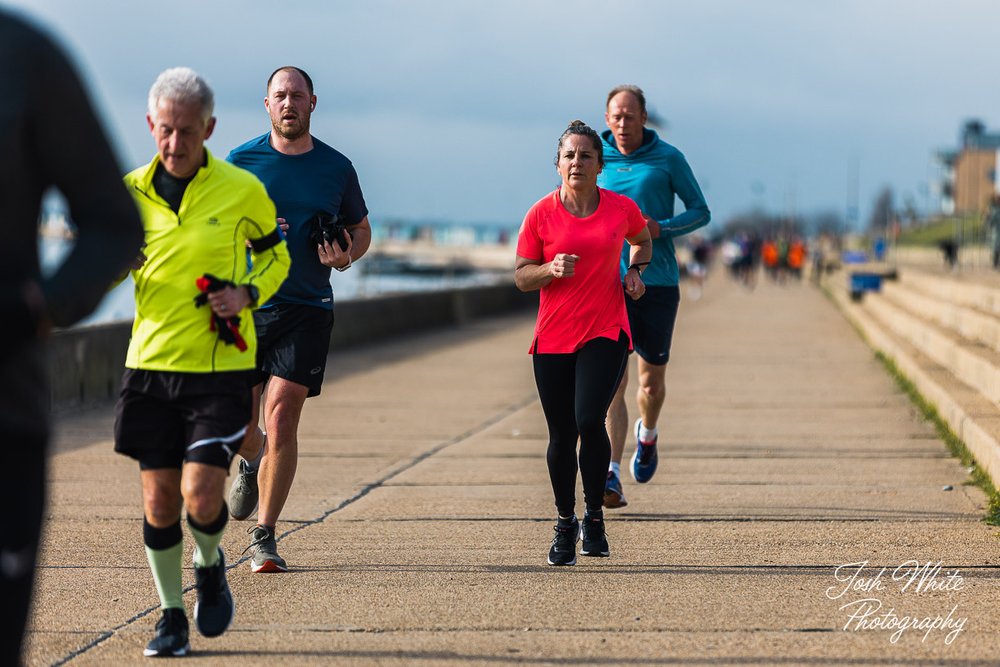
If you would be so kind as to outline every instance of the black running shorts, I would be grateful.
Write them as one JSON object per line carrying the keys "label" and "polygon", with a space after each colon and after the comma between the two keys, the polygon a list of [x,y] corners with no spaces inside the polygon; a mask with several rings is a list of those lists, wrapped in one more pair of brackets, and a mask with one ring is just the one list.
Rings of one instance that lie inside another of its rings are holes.
{"label": "black running shorts", "polygon": [[271,375],[308,387],[308,397],[318,396],[321,391],[334,321],[333,311],[318,307],[295,304],[280,304],[254,312],[254,323],[258,340],[256,384],[264,383]]}
{"label": "black running shorts", "polygon": [[184,462],[199,462],[228,469],[233,457],[239,450],[251,415],[252,394],[251,389],[252,371],[242,371],[211,373],[183,373],[126,369],[122,382],[123,388],[117,405],[114,429],[115,451],[138,460],[142,469],[181,468]]}
{"label": "black running shorts", "polygon": [[639,300],[634,300],[626,293],[625,298],[634,349],[645,361],[653,365],[665,365],[669,362],[672,337],[680,300],[680,290],[678,286],[649,286]]}

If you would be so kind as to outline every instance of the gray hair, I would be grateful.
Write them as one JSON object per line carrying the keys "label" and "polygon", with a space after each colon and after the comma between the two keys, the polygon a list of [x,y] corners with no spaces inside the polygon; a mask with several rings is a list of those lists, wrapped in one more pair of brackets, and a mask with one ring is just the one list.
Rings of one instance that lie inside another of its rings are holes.
{"label": "gray hair", "polygon": [[206,125],[214,113],[214,95],[212,90],[204,79],[189,67],[178,67],[165,70],[159,75],[149,91],[148,104],[148,113],[155,121],[159,99],[167,99],[175,102],[199,104],[203,119]]}

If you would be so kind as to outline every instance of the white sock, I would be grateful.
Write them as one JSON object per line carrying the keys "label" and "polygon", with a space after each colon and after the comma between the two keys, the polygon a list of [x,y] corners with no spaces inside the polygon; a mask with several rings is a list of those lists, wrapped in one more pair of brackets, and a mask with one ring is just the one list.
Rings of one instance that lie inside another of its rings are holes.
{"label": "white sock", "polygon": [[253,459],[245,459],[247,466],[250,471],[254,471],[258,469],[261,461],[263,457],[266,446],[266,433],[264,433],[264,439],[260,451],[257,456]]}
{"label": "white sock", "polygon": [[639,440],[645,443],[651,443],[657,436],[657,429],[655,426],[651,429],[647,429],[641,421],[638,434]]}
{"label": "white sock", "polygon": [[609,466],[609,471],[613,472],[616,476],[621,477],[620,468],[620,463],[612,461]]}

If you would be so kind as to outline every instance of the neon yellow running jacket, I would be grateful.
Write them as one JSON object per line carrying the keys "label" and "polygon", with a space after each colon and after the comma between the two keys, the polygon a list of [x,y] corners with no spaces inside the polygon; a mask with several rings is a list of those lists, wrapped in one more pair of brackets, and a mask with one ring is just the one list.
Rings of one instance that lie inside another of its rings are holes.
{"label": "neon yellow running jacket", "polygon": [[[277,228],[275,207],[261,182],[251,173],[212,156],[206,148],[206,161],[186,188],[177,215],[156,192],[151,182],[160,157],[126,175],[124,179],[140,210],[145,230],[145,265],[134,271],[136,312],[125,366],[134,369],[197,373],[254,369],[256,360],[256,340],[251,307],[240,312],[240,331],[249,346],[245,352],[224,343],[210,327],[211,313],[209,306],[195,307],[196,280],[206,272],[241,285],[252,285],[259,291],[256,305],[265,303],[285,279],[291,262],[287,247]],[[250,268],[247,256],[247,240],[253,245],[253,264]]]}

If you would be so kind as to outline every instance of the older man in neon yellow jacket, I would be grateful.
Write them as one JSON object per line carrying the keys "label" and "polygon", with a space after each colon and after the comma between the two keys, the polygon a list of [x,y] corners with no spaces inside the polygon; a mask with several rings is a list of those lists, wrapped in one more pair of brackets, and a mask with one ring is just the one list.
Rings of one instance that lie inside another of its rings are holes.
{"label": "older man in neon yellow jacket", "polygon": [[[199,631],[210,638],[224,633],[233,618],[234,606],[225,575],[224,555],[219,545],[229,515],[224,500],[224,484],[232,458],[241,444],[251,412],[251,384],[257,346],[251,311],[277,290],[290,268],[289,252],[277,226],[275,208],[258,178],[213,156],[203,145],[215,127],[213,93],[203,79],[188,68],[175,68],[163,72],[150,90],[147,123],[159,149],[151,162],[124,177],[139,207],[145,227],[145,253],[134,265],[136,313],[115,424],[115,450],[140,461],[144,508],[144,543],[163,611],[154,638],[145,649],[146,656],[181,656],[189,651],[188,626],[181,586],[182,556],[181,507],[186,510],[189,527],[195,542],[194,558],[197,599],[193,614]],[[247,345],[234,345],[221,334],[238,331]],[[253,252],[252,265],[247,259],[247,245]],[[199,278],[212,276],[211,286]]]}

